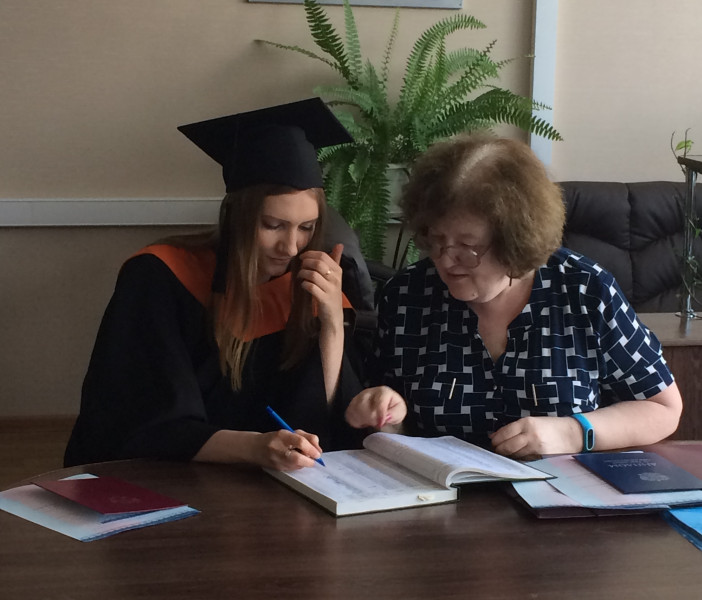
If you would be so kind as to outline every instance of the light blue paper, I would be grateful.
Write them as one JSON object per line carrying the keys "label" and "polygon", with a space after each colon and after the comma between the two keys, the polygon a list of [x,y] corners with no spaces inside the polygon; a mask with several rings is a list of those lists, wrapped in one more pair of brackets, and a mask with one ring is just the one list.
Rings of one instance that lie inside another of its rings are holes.
{"label": "light blue paper", "polygon": [[[144,513],[104,522],[103,515],[79,504],[32,484],[14,488],[0,493],[0,509],[12,514],[75,539],[86,542],[110,536],[120,532],[185,518],[201,512],[187,505],[173,508]],[[86,478],[95,477],[94,475],[84,474],[73,478]]]}
{"label": "light blue paper", "polygon": [[697,507],[674,509],[667,511],[664,515],[666,521],[682,535],[699,549],[702,550],[702,506]]}
{"label": "light blue paper", "polygon": [[[526,483],[520,482],[512,483],[515,489],[533,508],[545,508],[555,506],[579,506],[600,509],[666,509],[676,506],[702,504],[702,490],[624,494],[582,466],[571,455],[559,455],[527,463],[533,467],[556,476],[547,482]],[[561,494],[555,494],[548,487],[554,488]]]}

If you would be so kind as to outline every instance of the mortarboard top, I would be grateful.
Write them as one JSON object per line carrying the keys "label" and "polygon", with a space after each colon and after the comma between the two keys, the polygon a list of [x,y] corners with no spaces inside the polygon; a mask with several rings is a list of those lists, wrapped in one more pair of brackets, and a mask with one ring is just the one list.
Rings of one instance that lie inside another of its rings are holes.
{"label": "mortarboard top", "polygon": [[352,142],[353,138],[319,97],[204,121],[177,127],[181,132],[223,167],[223,174],[227,193],[252,185],[266,183],[285,185],[299,189],[322,187],[322,176],[316,153],[318,148]]}

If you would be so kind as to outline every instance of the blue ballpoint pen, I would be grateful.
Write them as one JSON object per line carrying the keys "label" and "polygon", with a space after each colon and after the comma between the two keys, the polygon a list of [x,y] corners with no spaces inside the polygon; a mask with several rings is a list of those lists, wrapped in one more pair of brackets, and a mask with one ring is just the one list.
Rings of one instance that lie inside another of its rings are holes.
{"label": "blue ballpoint pen", "polygon": [[[286,430],[294,433],[295,432],[275,411],[269,406],[267,406],[266,409],[270,416],[278,423],[280,427]],[[317,461],[316,462],[323,466],[326,466],[321,457],[313,460]]]}

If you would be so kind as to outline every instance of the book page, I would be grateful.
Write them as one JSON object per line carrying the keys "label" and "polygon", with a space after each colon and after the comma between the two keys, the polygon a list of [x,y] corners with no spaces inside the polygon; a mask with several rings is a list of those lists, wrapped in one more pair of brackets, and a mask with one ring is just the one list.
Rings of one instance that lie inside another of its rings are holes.
{"label": "book page", "polygon": [[559,491],[547,481],[520,481],[510,483],[517,493],[530,507],[535,508],[574,507],[582,507],[582,505],[568,496]]}
{"label": "book page", "polygon": [[[424,503],[445,502],[456,498],[455,490],[449,490],[423,477],[366,450],[351,450],[324,453],[326,467],[316,466],[285,473],[266,470],[271,475],[318,502],[336,514],[348,514],[408,506]],[[325,498],[332,501],[326,503]],[[301,485],[294,485],[294,481]]]}
{"label": "book page", "polygon": [[432,438],[411,437],[397,434],[376,433],[367,437],[364,441],[365,447],[386,458],[447,487],[456,484],[481,481],[547,479],[549,475],[517,461],[507,458],[451,436]]}

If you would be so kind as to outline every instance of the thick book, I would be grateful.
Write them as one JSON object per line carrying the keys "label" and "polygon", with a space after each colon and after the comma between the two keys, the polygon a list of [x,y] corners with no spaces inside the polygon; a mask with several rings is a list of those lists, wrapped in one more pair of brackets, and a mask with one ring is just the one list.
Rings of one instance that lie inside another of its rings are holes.
{"label": "thick book", "polygon": [[[675,507],[702,505],[702,490],[670,491],[625,494],[582,465],[571,455],[559,455],[545,458],[528,463],[534,467],[555,476],[547,481],[512,482],[515,495],[535,514],[541,518],[553,518],[583,516],[597,516],[631,514],[666,510]],[[631,453],[633,457],[642,453]]]}
{"label": "thick book", "polygon": [[512,459],[504,457],[454,437],[421,438],[385,433],[373,433],[364,440],[364,449],[328,452],[323,455],[326,468],[319,465],[291,472],[265,470],[273,477],[317,503],[335,516],[342,516],[450,502],[458,500],[457,485],[475,482],[531,480],[546,479],[551,475]]}
{"label": "thick book", "polygon": [[575,457],[581,464],[625,494],[669,491],[702,490],[702,480],[654,452],[605,452],[603,453],[580,454]]}

